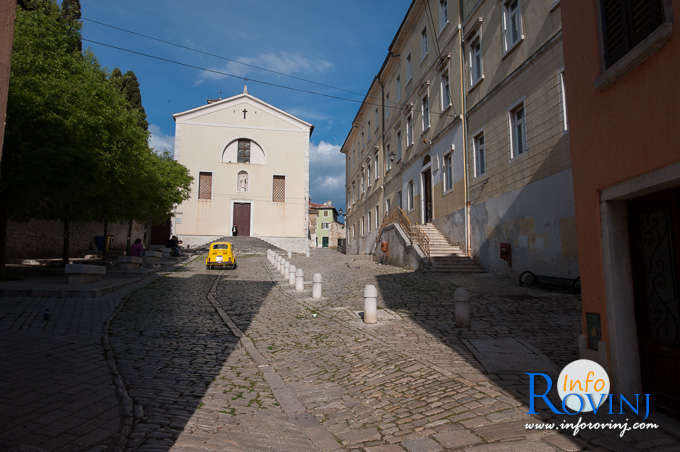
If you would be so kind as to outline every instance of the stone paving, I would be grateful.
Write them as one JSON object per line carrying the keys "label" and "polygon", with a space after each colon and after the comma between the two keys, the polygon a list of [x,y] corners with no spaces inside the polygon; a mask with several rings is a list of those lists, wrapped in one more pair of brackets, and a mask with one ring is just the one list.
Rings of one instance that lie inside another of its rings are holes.
{"label": "stone paving", "polygon": [[[317,270],[324,275],[324,299],[312,300],[309,281],[303,294],[296,294],[262,256],[241,257],[236,271],[207,271],[201,259],[129,292],[108,328],[113,355],[132,402],[133,421],[130,433],[122,428],[115,391],[94,326],[117,306],[115,301],[96,308],[62,306],[53,324],[40,325],[47,300],[0,304],[0,341],[10,357],[1,364],[2,395],[0,449],[19,444],[58,450],[103,449],[123,439],[128,450],[314,451],[318,450],[411,451],[465,450],[479,451],[532,450],[680,450],[680,441],[666,430],[628,433],[622,440],[615,433],[585,432],[576,438],[562,432],[525,430],[526,422],[552,421],[556,418],[545,410],[535,417],[527,416],[527,380],[520,370],[528,366],[562,366],[577,357],[575,341],[579,331],[580,301],[574,296],[517,287],[514,281],[490,275],[464,275],[410,272],[328,250],[312,250],[312,257],[294,256],[293,263],[304,269],[307,282]],[[458,286],[472,292],[472,327],[456,328],[452,294]],[[357,313],[363,308],[362,289],[368,283],[379,288],[379,324],[366,326]]]}
{"label": "stone paving", "polygon": [[82,298],[0,298],[0,348],[3,352],[0,364],[0,450],[34,450],[88,450],[98,447],[104,449],[118,440],[120,427],[119,402],[101,344],[102,327],[124,295],[136,289],[143,282],[128,287],[121,292],[94,299]]}

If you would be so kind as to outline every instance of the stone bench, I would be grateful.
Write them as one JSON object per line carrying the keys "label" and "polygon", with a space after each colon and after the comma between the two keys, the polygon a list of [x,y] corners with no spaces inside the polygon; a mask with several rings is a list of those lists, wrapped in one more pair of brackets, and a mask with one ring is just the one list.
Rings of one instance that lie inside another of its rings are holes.
{"label": "stone bench", "polygon": [[162,257],[164,257],[161,251],[150,250],[145,252],[143,259],[144,265],[148,266],[155,267],[159,265]]}
{"label": "stone bench", "polygon": [[92,282],[100,280],[106,275],[106,267],[98,265],[84,264],[69,264],[64,268],[64,272],[67,276],[69,284],[80,284]]}
{"label": "stone bench", "polygon": [[126,271],[132,271],[141,269],[143,264],[143,258],[136,256],[121,256],[117,258],[117,264],[120,269]]}

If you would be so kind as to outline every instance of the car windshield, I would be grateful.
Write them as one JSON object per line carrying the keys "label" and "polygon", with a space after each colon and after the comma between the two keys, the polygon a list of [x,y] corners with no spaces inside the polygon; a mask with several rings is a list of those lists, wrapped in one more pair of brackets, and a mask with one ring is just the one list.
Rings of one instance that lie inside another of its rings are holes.
{"label": "car windshield", "polygon": [[229,244],[214,244],[212,248],[213,250],[222,249],[229,249]]}

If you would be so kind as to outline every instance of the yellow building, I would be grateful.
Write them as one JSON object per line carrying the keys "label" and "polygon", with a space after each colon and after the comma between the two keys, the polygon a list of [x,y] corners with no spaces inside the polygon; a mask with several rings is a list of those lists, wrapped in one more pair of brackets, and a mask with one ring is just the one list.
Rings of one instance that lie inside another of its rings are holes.
{"label": "yellow building", "polygon": [[230,98],[212,101],[205,105],[173,115],[176,123],[174,158],[187,167],[194,178],[190,199],[178,206],[172,223],[173,231],[185,244],[194,246],[207,243],[218,238],[235,234],[242,236],[254,236],[286,249],[301,251],[305,250],[308,233],[307,207],[309,196],[309,141],[313,126],[249,94],[244,87],[244,92]]}

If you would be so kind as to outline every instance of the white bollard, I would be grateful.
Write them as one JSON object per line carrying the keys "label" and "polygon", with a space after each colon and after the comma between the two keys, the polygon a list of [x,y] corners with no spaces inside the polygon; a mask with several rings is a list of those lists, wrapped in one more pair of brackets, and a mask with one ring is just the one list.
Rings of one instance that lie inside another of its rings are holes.
{"label": "white bollard", "polygon": [[305,255],[308,259],[310,256],[310,250],[308,246],[307,246],[305,250]]}
{"label": "white bollard", "polygon": [[364,291],[364,322],[368,324],[373,324],[377,323],[377,288],[373,285],[366,285]]}
{"label": "white bollard", "polygon": [[289,281],[289,285],[295,285],[296,270],[296,266],[291,264],[289,267],[289,275],[288,273]]}
{"label": "white bollard", "polygon": [[298,268],[296,272],[295,284],[295,288],[296,292],[304,292],[304,274],[303,269],[299,268]]}
{"label": "white bollard", "polygon": [[288,249],[288,259],[291,259],[292,257],[292,253],[291,249]]}
{"label": "white bollard", "polygon": [[321,298],[322,294],[322,277],[320,273],[315,273],[313,276],[312,296],[315,300]]}
{"label": "white bollard", "polygon": [[466,328],[470,327],[471,315],[471,309],[469,300],[470,294],[465,288],[457,288],[454,293],[455,317],[455,322],[457,327]]}

